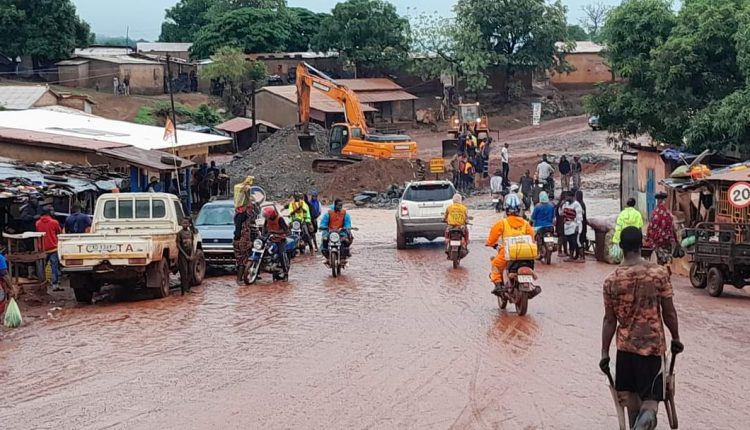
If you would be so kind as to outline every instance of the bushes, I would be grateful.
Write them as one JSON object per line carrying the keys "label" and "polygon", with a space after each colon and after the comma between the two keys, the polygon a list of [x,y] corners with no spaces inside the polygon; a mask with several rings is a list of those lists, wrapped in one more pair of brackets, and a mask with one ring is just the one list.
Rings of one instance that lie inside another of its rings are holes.
{"label": "bushes", "polygon": [[[195,108],[190,107],[180,103],[175,103],[175,112],[178,123],[192,122],[193,124],[212,127],[218,124],[224,120],[221,114],[215,109],[204,103]],[[146,125],[162,125],[166,122],[166,118],[171,117],[171,103],[167,101],[159,101],[150,106],[142,106],[139,110],[134,120],[135,123]]]}

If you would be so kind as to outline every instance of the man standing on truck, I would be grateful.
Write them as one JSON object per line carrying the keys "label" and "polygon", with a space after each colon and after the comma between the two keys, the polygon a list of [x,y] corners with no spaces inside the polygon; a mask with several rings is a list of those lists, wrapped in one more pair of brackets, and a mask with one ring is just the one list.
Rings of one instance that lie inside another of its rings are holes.
{"label": "man standing on truck", "polygon": [[658,402],[664,399],[664,388],[666,341],[664,325],[669,329],[672,338],[671,351],[673,355],[683,351],[684,347],[679,338],[677,314],[673,302],[673,292],[669,274],[665,268],[643,260],[641,256],[642,234],[639,228],[630,226],[622,230],[620,245],[624,254],[623,264],[607,277],[604,283],[603,294],[605,313],[602,326],[602,342],[600,368],[605,373],[609,372],[610,362],[609,351],[611,342],[616,333],[616,346],[617,350],[615,380],[615,388],[627,407],[630,429],[655,429]]}
{"label": "man standing on truck", "polygon": [[44,233],[43,242],[43,247],[46,254],[46,261],[51,265],[52,279],[52,291],[63,291],[59,286],[59,266],[58,245],[58,236],[62,231],[59,222],[52,217],[53,213],[52,205],[48,205],[43,208],[43,214],[36,223],[36,231]]}
{"label": "man standing on truck", "polygon": [[178,233],[177,238],[179,254],[178,259],[178,268],[180,276],[181,288],[181,294],[184,295],[187,291],[189,294],[192,280],[192,272],[193,246],[194,234],[192,228],[192,222],[190,218],[186,217],[182,219],[182,229]]}

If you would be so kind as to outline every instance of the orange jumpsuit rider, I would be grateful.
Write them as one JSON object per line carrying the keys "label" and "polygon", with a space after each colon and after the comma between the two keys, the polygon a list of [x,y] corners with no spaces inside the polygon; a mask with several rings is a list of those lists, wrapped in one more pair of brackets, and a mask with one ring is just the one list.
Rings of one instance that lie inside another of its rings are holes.
{"label": "orange jumpsuit rider", "polygon": [[493,225],[485,245],[489,247],[494,247],[499,244],[498,252],[495,258],[492,260],[490,278],[493,284],[497,285],[503,281],[503,272],[509,264],[505,258],[505,247],[499,241],[511,237],[526,235],[534,237],[534,231],[532,226],[524,219],[520,215],[520,203],[517,198],[510,202],[506,202],[506,210],[507,218],[502,219]]}

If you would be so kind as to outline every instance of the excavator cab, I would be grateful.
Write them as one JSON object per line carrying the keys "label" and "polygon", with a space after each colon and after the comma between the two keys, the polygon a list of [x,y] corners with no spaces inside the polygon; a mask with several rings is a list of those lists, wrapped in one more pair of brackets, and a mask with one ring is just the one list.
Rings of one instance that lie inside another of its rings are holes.
{"label": "excavator cab", "polygon": [[341,124],[337,124],[332,127],[330,135],[329,144],[329,154],[333,156],[341,155],[342,150],[347,144],[349,140],[350,136],[350,132],[347,126]]}
{"label": "excavator cab", "polygon": [[448,132],[448,138],[442,141],[442,155],[445,159],[451,157],[457,153],[459,136],[468,129],[475,134],[478,139],[486,139],[489,135],[488,116],[481,111],[480,103],[467,103],[459,104],[455,115],[453,115],[450,121],[450,128]]}

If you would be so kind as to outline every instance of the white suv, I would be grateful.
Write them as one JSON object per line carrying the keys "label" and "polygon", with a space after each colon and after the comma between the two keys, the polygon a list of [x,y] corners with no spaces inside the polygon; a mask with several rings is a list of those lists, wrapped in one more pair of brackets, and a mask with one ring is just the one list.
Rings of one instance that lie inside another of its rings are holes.
{"label": "white suv", "polygon": [[446,208],[452,203],[452,199],[456,191],[454,185],[449,181],[421,181],[408,184],[401,199],[396,213],[397,235],[397,249],[405,249],[408,243],[419,237],[431,240],[444,236],[446,225],[443,221]]}

